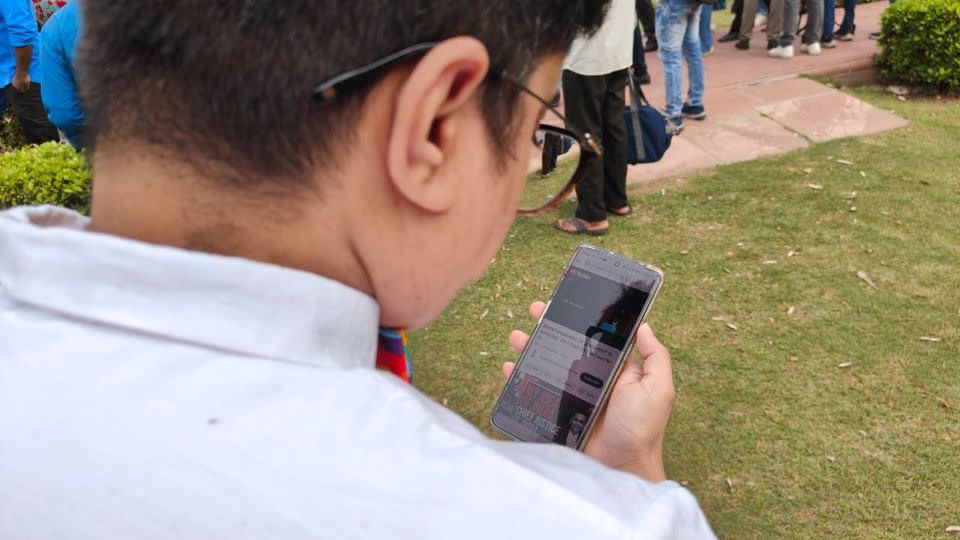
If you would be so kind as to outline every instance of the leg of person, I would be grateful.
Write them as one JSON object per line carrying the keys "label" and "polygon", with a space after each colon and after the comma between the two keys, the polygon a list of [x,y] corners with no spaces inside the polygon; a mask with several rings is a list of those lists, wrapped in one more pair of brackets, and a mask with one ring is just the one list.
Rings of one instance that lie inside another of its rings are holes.
{"label": "leg of person", "polygon": [[624,215],[630,211],[626,190],[627,158],[627,134],[623,115],[626,104],[624,99],[627,82],[627,70],[620,70],[606,76],[607,84],[603,104],[603,178],[603,198],[605,210],[610,213]]}
{"label": "leg of person", "polygon": [[742,16],[741,29],[736,47],[741,50],[745,50],[749,49],[751,35],[753,30],[758,7],[758,0],[743,0],[743,11]]}
{"label": "leg of person", "polygon": [[38,144],[46,142],[59,140],[59,135],[56,128],[49,120],[42,102],[40,85],[32,82],[27,92],[21,93],[8,86],[7,96],[13,109],[14,115],[20,125],[25,139],[28,144]]}
{"label": "leg of person", "polygon": [[713,5],[709,4],[702,4],[700,10],[699,37],[703,54],[708,54],[712,53],[714,49],[712,32],[711,28],[712,24]]}
{"label": "leg of person", "polygon": [[635,84],[642,85],[650,83],[650,77],[645,60],[645,53],[642,38],[640,32],[639,27],[635,27],[634,31],[633,50],[633,64]]}
{"label": "leg of person", "polygon": [[543,143],[541,159],[541,175],[546,176],[555,170],[559,154],[561,150],[562,141],[560,136],[550,133],[545,133]]}
{"label": "leg of person", "polygon": [[767,49],[769,50],[778,46],[783,29],[784,8],[785,8],[784,0],[769,0],[769,8],[766,32],[767,36]]}
{"label": "leg of person", "polygon": [[[562,82],[566,122],[568,127],[579,132],[587,131],[594,136],[598,144],[605,146],[603,139],[602,105],[606,79],[602,76],[595,77],[582,75],[564,69],[562,75]],[[574,232],[578,226],[587,229],[592,227],[605,230],[607,226],[595,227],[593,223],[606,221],[606,215],[603,203],[603,157],[587,155],[582,158],[586,174],[576,187],[578,202],[575,219],[559,221],[554,226],[568,232]]]}
{"label": "leg of person", "polygon": [[728,33],[718,39],[721,42],[728,42],[738,40],[742,22],[743,0],[734,0],[732,11],[735,15]]}
{"label": "leg of person", "polygon": [[682,5],[686,0],[662,0],[656,5],[658,39],[660,47],[658,54],[663,66],[666,104],[665,112],[678,126],[682,128],[682,77],[681,52],[687,16],[683,15]]}
{"label": "leg of person", "polygon": [[855,20],[855,12],[857,1],[855,0],[844,0],[843,4],[844,10],[844,15],[841,24],[839,33],[843,34],[842,41],[852,41],[856,29]]}
{"label": "leg of person", "polygon": [[[881,31],[873,32],[868,35],[869,39],[877,39],[879,38],[881,34],[882,29],[881,27]],[[890,0],[889,3],[891,5],[897,1],[895,0]]]}
{"label": "leg of person", "polygon": [[779,58],[792,58],[794,53],[793,46],[797,30],[800,5],[800,0],[784,0],[783,27],[783,32],[779,39],[779,46],[768,51],[769,56]]}
{"label": "leg of person", "polygon": [[685,117],[697,120],[704,120],[706,116],[703,102],[704,86],[704,75],[703,60],[699,38],[699,10],[695,6],[688,18],[683,40],[682,52],[688,66],[689,86],[688,98],[682,107],[682,112]]}
{"label": "leg of person", "polygon": [[825,48],[833,48],[835,45],[834,40],[835,15],[836,7],[836,0],[824,0],[823,31],[820,38],[821,46]]}
{"label": "leg of person", "polygon": [[656,34],[655,11],[651,0],[636,0],[635,7],[636,12],[643,29],[647,42],[645,49],[649,53],[657,50],[657,39]]}
{"label": "leg of person", "polygon": [[807,0],[806,4],[807,8],[807,22],[802,41],[801,51],[810,55],[817,55],[821,54],[820,40],[823,30],[823,20],[824,0]]}

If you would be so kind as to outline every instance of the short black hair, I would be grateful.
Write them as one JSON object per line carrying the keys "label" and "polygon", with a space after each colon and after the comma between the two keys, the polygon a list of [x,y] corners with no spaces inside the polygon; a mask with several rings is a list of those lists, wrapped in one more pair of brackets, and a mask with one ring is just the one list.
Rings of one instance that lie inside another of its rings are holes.
{"label": "short black hair", "polygon": [[[138,0],[134,4],[113,0],[83,0],[84,31],[79,52],[81,92],[96,142],[131,140],[151,144],[189,163],[216,163],[234,182],[249,183],[262,178],[303,178],[315,165],[335,163],[336,151],[350,133],[366,93],[361,91],[331,105],[310,98],[314,84],[414,44],[463,35],[476,37],[487,47],[491,62],[515,76],[526,77],[536,62],[546,54],[565,53],[577,35],[593,33],[602,23],[611,0]],[[491,138],[501,149],[513,124],[519,92],[509,84],[487,84],[482,91],[482,107]]]}

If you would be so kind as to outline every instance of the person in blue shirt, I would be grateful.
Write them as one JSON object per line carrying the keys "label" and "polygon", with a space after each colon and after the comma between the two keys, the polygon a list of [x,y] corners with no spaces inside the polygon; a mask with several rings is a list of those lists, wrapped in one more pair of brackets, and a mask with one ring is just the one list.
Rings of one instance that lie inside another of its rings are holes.
{"label": "person in blue shirt", "polygon": [[39,143],[59,139],[57,131],[47,118],[41,98],[41,76],[39,66],[39,34],[33,6],[30,0],[0,0],[0,87],[11,105],[28,143]]}
{"label": "person in blue shirt", "polygon": [[42,100],[51,123],[57,127],[74,147],[79,150],[85,146],[84,135],[85,116],[77,88],[77,78],[73,60],[80,29],[80,10],[77,1],[73,1],[53,15],[43,27],[40,40],[40,62],[43,84],[41,88]]}

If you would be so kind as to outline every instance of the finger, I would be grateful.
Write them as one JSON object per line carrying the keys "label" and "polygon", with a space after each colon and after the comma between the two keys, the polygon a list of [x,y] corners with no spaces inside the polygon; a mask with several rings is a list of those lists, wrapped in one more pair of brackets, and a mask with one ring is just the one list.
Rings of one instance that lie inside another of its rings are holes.
{"label": "finger", "polygon": [[522,353],[526,346],[529,340],[529,336],[525,333],[518,330],[513,330],[509,336],[509,343],[512,348],[519,353]]}
{"label": "finger", "polygon": [[531,304],[529,308],[529,312],[532,318],[536,320],[539,320],[544,311],[546,307],[545,303],[541,301],[536,301]]}
{"label": "finger", "polygon": [[645,323],[640,326],[637,332],[635,340],[636,352],[640,355],[641,359],[645,359],[655,354],[663,352],[667,352],[667,350],[659,341],[654,334],[650,325]]}
{"label": "finger", "polygon": [[659,342],[648,325],[644,324],[639,330],[637,336],[637,350],[643,359],[642,365],[645,378],[649,377],[665,388],[672,388],[672,364],[668,350]]}
{"label": "finger", "polygon": [[513,372],[515,368],[516,364],[513,362],[504,362],[502,365],[502,371],[505,377],[509,379]]}

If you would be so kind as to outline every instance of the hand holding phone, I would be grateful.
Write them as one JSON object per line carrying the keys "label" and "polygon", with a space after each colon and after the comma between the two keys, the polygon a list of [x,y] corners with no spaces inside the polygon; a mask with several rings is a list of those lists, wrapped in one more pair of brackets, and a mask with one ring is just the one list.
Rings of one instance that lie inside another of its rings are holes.
{"label": "hand holding phone", "polygon": [[[628,359],[619,378],[615,383],[605,410],[598,419],[598,423],[584,447],[584,453],[612,468],[635,474],[651,482],[666,480],[663,462],[663,438],[675,398],[671,360],[668,350],[658,341],[649,325],[644,324],[638,330],[635,342],[634,357]],[[509,338],[510,345],[518,352],[523,352],[530,337],[526,333],[514,329]],[[538,321],[547,305],[543,302],[534,302],[530,307],[530,315]],[[507,361],[503,366],[504,375],[509,378],[517,364]]]}
{"label": "hand holding phone", "polygon": [[[582,450],[604,463],[655,480],[663,479],[662,440],[673,399],[672,375],[667,351],[642,323],[658,293],[664,277],[660,269],[584,244],[576,250],[547,306],[534,304],[532,313],[539,321],[530,338],[516,331],[510,341],[522,354],[495,407],[491,420],[492,427],[517,440],[528,442],[550,442]],[[647,367],[642,367],[630,353],[635,341]],[[610,412],[604,413],[608,400],[612,400]],[[594,441],[591,437],[599,428],[600,434]]]}

